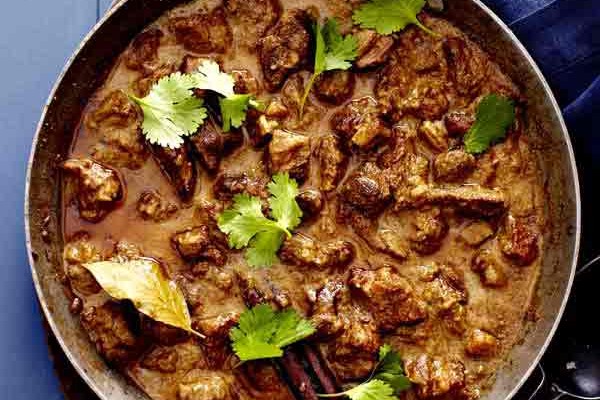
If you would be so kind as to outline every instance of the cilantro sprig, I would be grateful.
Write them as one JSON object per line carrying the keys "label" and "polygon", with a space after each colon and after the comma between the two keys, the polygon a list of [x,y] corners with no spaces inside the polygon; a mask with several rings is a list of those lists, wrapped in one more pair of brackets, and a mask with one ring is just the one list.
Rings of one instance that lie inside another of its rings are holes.
{"label": "cilantro sprig", "polygon": [[203,106],[203,100],[195,97],[192,91],[195,85],[192,75],[187,75],[177,72],[159,80],[152,88],[149,94],[142,99],[135,96],[130,96],[142,109],[144,117],[142,125],[142,130],[147,139],[151,143],[165,147],[178,148],[183,142],[183,136],[189,136],[194,134],[207,116],[207,110]]}
{"label": "cilantro sprig", "polygon": [[426,32],[434,36],[439,36],[439,35],[423,25],[417,18],[418,13],[422,10],[427,0],[371,0],[354,11],[353,18],[354,22],[363,28],[374,29],[380,34],[387,35],[400,31],[410,24],[414,24]]}
{"label": "cilantro sprig", "polygon": [[251,309],[245,311],[240,317],[237,327],[232,328],[229,335],[232,342],[233,349],[242,362],[253,360],[283,356],[283,347],[287,346],[312,335],[316,330],[311,322],[303,318],[293,309],[288,309],[281,311],[276,311],[266,304],[260,304]]}
{"label": "cilantro sprig", "polygon": [[317,78],[324,72],[334,70],[348,70],[357,56],[358,41],[351,35],[341,36],[336,19],[329,19],[321,28],[316,22],[313,26],[315,41],[315,53],[314,72],[310,79],[306,88],[300,104],[300,115],[302,115],[307,98]]}
{"label": "cilantro sprig", "polygon": [[475,154],[483,153],[493,144],[501,140],[505,137],[507,129],[513,124],[515,117],[515,108],[514,104],[510,99],[494,94],[490,94],[483,98],[478,107],[476,113],[476,121],[465,135],[464,140],[465,149],[468,153]]}
{"label": "cilantro sprig", "polygon": [[255,267],[268,267],[277,261],[277,252],[281,246],[285,236],[291,236],[291,231],[301,223],[302,212],[296,200],[299,192],[297,182],[289,177],[288,173],[279,173],[274,176],[268,187],[270,194],[269,202],[272,219],[267,218],[263,213],[260,199],[246,194],[239,194],[233,197],[233,206],[222,213],[218,219],[218,228],[228,236],[229,246],[235,249],[241,249],[247,247],[246,258],[249,265]]}
{"label": "cilantro sprig", "polygon": [[390,345],[386,344],[380,347],[379,352],[378,362],[371,375],[367,381],[350,389],[343,392],[332,394],[319,394],[319,397],[328,398],[332,398],[346,396],[352,400],[397,400],[397,395],[411,387],[411,382],[404,374],[402,362],[400,355]]}
{"label": "cilantro sprig", "polygon": [[226,133],[233,127],[238,128],[244,123],[248,107],[260,107],[259,103],[250,95],[238,95],[234,94],[235,79],[229,74],[222,72],[218,64],[214,61],[206,60],[192,74],[184,74],[176,72],[160,79],[151,89],[148,95],[142,99],[130,94],[131,99],[139,105],[143,113],[142,131],[149,142],[165,147],[176,148],[180,147],[184,141],[183,137],[193,135],[208,116],[203,100],[194,95],[193,89],[210,90],[220,95],[220,105],[223,122],[223,129]]}

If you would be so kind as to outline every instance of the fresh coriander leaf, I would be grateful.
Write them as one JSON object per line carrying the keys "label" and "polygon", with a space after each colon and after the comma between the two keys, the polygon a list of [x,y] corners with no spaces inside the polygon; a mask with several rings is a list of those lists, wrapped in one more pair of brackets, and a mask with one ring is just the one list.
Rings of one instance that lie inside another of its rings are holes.
{"label": "fresh coriander leaf", "polygon": [[513,124],[515,117],[515,108],[513,103],[510,99],[494,94],[490,94],[483,99],[478,106],[476,114],[476,121],[466,134],[464,138],[465,150],[470,153],[475,154],[484,152],[493,144],[501,140],[505,137],[507,129]]}
{"label": "fresh coriander leaf", "polygon": [[140,258],[121,262],[107,261],[83,264],[86,269],[90,271],[103,289],[112,297],[119,300],[127,299],[132,301],[135,307],[142,313],[157,321],[185,330],[201,337],[204,337],[192,329],[190,314],[183,293],[174,282],[166,279],[163,274],[159,264],[154,260],[146,258]]}
{"label": "fresh coriander leaf", "polygon": [[246,247],[254,236],[262,232],[279,231],[284,230],[275,222],[265,217],[262,211],[260,199],[256,197],[252,197],[246,194],[239,194],[234,197],[233,208],[224,211],[218,218],[218,226],[221,231],[228,235],[230,248],[239,249]]}
{"label": "fresh coriander leaf", "polygon": [[291,179],[288,174],[276,174],[268,187],[271,194],[269,201],[273,220],[268,218],[262,213],[262,205],[259,198],[243,194],[236,195],[233,200],[233,206],[222,213],[218,219],[218,228],[228,236],[229,246],[236,249],[247,247],[246,258],[249,265],[253,267],[268,267],[277,261],[277,253],[283,242],[285,235],[292,236],[290,231],[299,225],[302,213],[296,200],[298,192],[298,186],[295,180]]}
{"label": "fresh coriander leaf", "polygon": [[210,90],[216,92],[226,97],[230,97],[234,95],[235,80],[231,75],[220,71],[219,64],[211,60],[205,60],[200,66],[192,75],[195,82],[193,87],[197,89]]}
{"label": "fresh coriander leaf", "polygon": [[320,394],[319,397],[328,398],[346,396],[353,400],[393,400],[397,399],[396,395],[405,390],[409,389],[411,384],[407,377],[405,376],[400,355],[389,345],[385,344],[379,348],[379,357],[378,362],[371,376],[367,381],[344,392],[333,394]]}
{"label": "fresh coriander leaf", "polygon": [[269,183],[268,188],[271,195],[269,201],[272,217],[278,221],[279,225],[288,230],[293,230],[301,223],[302,212],[296,200],[299,193],[297,182],[289,177],[288,173],[279,173],[274,176],[272,182]]}
{"label": "fresh coriander leaf", "polygon": [[319,75],[326,71],[337,70],[348,70],[357,56],[358,43],[356,39],[351,35],[342,36],[335,19],[329,19],[321,28],[316,22],[313,26],[315,41],[315,54],[314,71],[308,83],[300,104],[300,115],[302,115],[306,101],[314,83]]}
{"label": "fresh coriander leaf", "polygon": [[207,116],[206,110],[203,106],[203,100],[196,98],[191,90],[194,86],[194,80],[188,75],[177,72],[161,79],[152,87],[149,94],[143,98],[138,98],[134,96],[129,97],[139,104],[143,112],[142,132],[150,143],[157,144],[164,147],[177,148],[181,146],[183,142],[182,136],[188,136],[194,134]]}
{"label": "fresh coriander leaf", "polygon": [[414,24],[426,32],[435,36],[439,35],[426,27],[417,18],[418,13],[422,10],[427,0],[371,0],[364,4],[354,11],[353,18],[354,22],[364,28],[375,29],[379,34],[388,35],[400,31],[410,24]]}
{"label": "fresh coriander leaf", "polygon": [[303,318],[294,310],[274,311],[268,304],[260,304],[251,309],[247,310],[241,315],[237,326],[230,331],[230,337],[234,351],[241,361],[245,361],[268,358],[279,357],[283,356],[283,347],[301,340],[313,334],[316,330],[310,321]]}
{"label": "fresh coriander leaf", "polygon": [[246,114],[249,106],[252,99],[252,95],[242,94],[236,94],[229,97],[219,99],[223,123],[223,132],[229,132],[232,126],[236,128],[240,128],[246,119]]}
{"label": "fresh coriander leaf", "polygon": [[390,345],[386,344],[381,346],[379,352],[379,362],[374,375],[373,379],[379,380],[384,382],[391,386],[396,394],[397,393],[409,389],[411,385],[410,380],[404,375],[403,364],[399,353],[393,350]]}
{"label": "fresh coriander leaf", "polygon": [[397,398],[394,394],[393,389],[386,383],[376,379],[357,386],[345,392],[346,395],[352,400],[397,400]]}
{"label": "fresh coriander leaf", "polygon": [[269,267],[278,261],[277,252],[281,246],[285,237],[285,233],[280,230],[271,230],[258,233],[250,242],[246,254],[246,259],[249,265],[253,267]]}

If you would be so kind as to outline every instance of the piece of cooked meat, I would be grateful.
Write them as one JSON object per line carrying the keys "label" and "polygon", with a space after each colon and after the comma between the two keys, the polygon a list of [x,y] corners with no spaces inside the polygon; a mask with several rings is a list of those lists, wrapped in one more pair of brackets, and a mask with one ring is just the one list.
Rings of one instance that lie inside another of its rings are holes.
{"label": "piece of cooked meat", "polygon": [[131,44],[129,49],[125,54],[124,61],[126,66],[130,69],[144,72],[152,68],[158,57],[158,49],[160,45],[160,41],[164,37],[164,33],[159,29],[153,27],[138,34]]}
{"label": "piece of cooked meat", "polygon": [[463,363],[455,356],[447,356],[433,357],[427,354],[422,354],[414,358],[410,358],[405,361],[405,368],[407,376],[415,386],[417,396],[421,399],[434,399],[447,394],[454,395],[458,395],[460,390],[464,388],[465,384],[465,368]]}
{"label": "piece of cooked meat", "polygon": [[475,220],[470,223],[463,228],[460,232],[460,239],[470,246],[474,247],[478,247],[488,239],[494,235],[494,230],[488,222],[479,220]]}
{"label": "piece of cooked meat", "polygon": [[171,239],[172,245],[176,249],[183,259],[190,261],[199,260],[206,260],[220,266],[224,265],[227,259],[226,252],[221,244],[216,240],[215,236],[211,234],[209,226],[204,225],[192,227],[176,233]]}
{"label": "piece of cooked meat", "polygon": [[358,147],[367,149],[372,147],[391,136],[391,130],[382,118],[382,114],[377,101],[370,97],[364,97],[350,102],[334,114],[330,122],[332,129],[347,141]]}
{"label": "piece of cooked meat", "polygon": [[281,7],[278,0],[225,0],[224,3],[227,13],[232,16],[233,25],[239,29],[241,42],[247,46],[254,47],[259,39],[263,37],[268,30],[278,21],[281,13]]}
{"label": "piece of cooked meat", "polygon": [[97,350],[108,362],[120,365],[130,360],[138,354],[140,349],[139,347],[140,343],[130,328],[119,303],[107,302],[102,305],[89,307],[83,310],[80,316],[82,325],[87,332],[91,340],[94,344]]}
{"label": "piece of cooked meat", "polygon": [[508,282],[508,278],[502,264],[495,255],[488,250],[482,250],[474,256],[471,264],[471,268],[474,272],[478,273],[481,281],[484,286],[496,288],[506,286]]}
{"label": "piece of cooked meat", "polygon": [[319,100],[332,104],[337,105],[341,104],[351,98],[354,91],[356,80],[355,75],[352,71],[336,70],[323,72],[315,81],[314,92]]}
{"label": "piece of cooked meat", "polygon": [[466,335],[465,351],[469,356],[483,358],[493,356],[498,351],[499,345],[498,339],[486,331],[479,329],[473,329]]}
{"label": "piece of cooked meat", "polygon": [[393,330],[403,324],[413,324],[424,320],[427,315],[425,304],[419,299],[414,291],[413,286],[408,280],[399,274],[392,267],[384,267],[373,271],[357,268],[351,269],[348,283],[351,289],[365,300],[367,307],[371,312],[379,328],[383,330]]}
{"label": "piece of cooked meat", "polygon": [[236,381],[233,375],[229,373],[203,370],[201,376],[195,376],[192,382],[179,384],[178,393],[178,400],[238,400],[239,398],[236,393],[235,386]]}
{"label": "piece of cooked meat", "polygon": [[537,257],[539,252],[538,245],[538,234],[535,230],[532,223],[530,223],[524,218],[517,218],[510,215],[506,218],[505,226],[500,237],[500,247],[505,257],[520,266],[526,266],[531,264]]}
{"label": "piece of cooked meat", "polygon": [[260,39],[258,43],[259,57],[267,89],[270,91],[275,91],[281,87],[289,75],[298,70],[309,61],[310,46],[311,40],[311,18],[305,10],[295,9],[285,13],[276,25],[271,29],[267,35]]}
{"label": "piece of cooked meat", "polygon": [[350,242],[344,240],[316,241],[304,235],[295,235],[285,241],[279,253],[279,257],[284,262],[303,267],[314,268],[320,270],[328,268],[340,268],[349,265],[353,260],[355,253],[354,245]]}
{"label": "piece of cooked meat", "polygon": [[262,176],[254,176],[244,173],[223,173],[216,178],[213,186],[213,190],[217,199],[222,200],[231,200],[236,194],[247,193],[252,196],[256,196],[265,199],[269,196],[267,189],[267,185],[269,182],[269,178]]}
{"label": "piece of cooked meat", "polygon": [[354,66],[359,69],[367,69],[377,67],[384,64],[388,59],[395,41],[393,37],[386,35],[378,35],[374,30],[358,29],[353,34],[358,42],[358,46],[357,50],[358,56],[354,63]]}
{"label": "piece of cooked meat", "polygon": [[296,197],[296,200],[299,206],[303,213],[304,220],[316,217],[320,214],[324,206],[325,200],[322,192],[318,190],[314,189],[309,189],[301,191]]}
{"label": "piece of cooked meat", "polygon": [[231,75],[233,76],[235,82],[234,89],[235,94],[247,94],[258,95],[262,89],[258,80],[249,70],[245,69],[236,69],[231,71]]}
{"label": "piece of cooked meat", "polygon": [[157,222],[161,222],[166,220],[173,216],[178,211],[179,207],[175,204],[168,201],[156,190],[152,190],[150,191],[146,191],[141,194],[137,202],[136,209],[141,218],[145,220],[151,220]]}
{"label": "piece of cooked meat", "polygon": [[440,249],[442,242],[448,231],[448,225],[441,211],[437,206],[430,208],[426,208],[421,210],[417,210],[413,223],[414,231],[409,238],[411,248],[421,254],[427,255],[435,252]]}
{"label": "piece of cooked meat", "polygon": [[198,132],[190,137],[190,142],[193,153],[198,159],[203,167],[210,173],[215,173],[219,170],[220,164],[223,158],[229,155],[243,144],[243,135],[241,131],[235,130],[228,132],[222,132],[221,128],[217,126],[215,122],[211,120],[206,120],[199,129]]}
{"label": "piece of cooked meat", "polygon": [[188,50],[198,53],[225,53],[231,45],[232,41],[232,33],[223,8],[219,7],[208,13],[199,13],[187,16],[179,17],[175,17],[169,20],[169,29],[174,33],[177,40],[180,43]]}
{"label": "piece of cooked meat", "polygon": [[437,155],[435,158],[433,165],[435,180],[438,182],[455,182],[463,180],[476,168],[476,160],[474,156],[462,150],[451,150]]}
{"label": "piece of cooked meat", "polygon": [[179,357],[177,352],[175,349],[164,347],[156,347],[143,357],[140,364],[143,368],[163,373],[172,373],[176,372]]}
{"label": "piece of cooked meat", "polygon": [[190,154],[189,144],[186,142],[177,149],[173,149],[156,145],[151,146],[152,153],[155,159],[170,182],[181,200],[188,203],[192,198],[196,189],[197,175],[196,169]]}
{"label": "piece of cooked meat", "polygon": [[334,134],[328,134],[321,139],[317,152],[319,158],[320,186],[322,191],[329,192],[335,189],[345,173],[348,161],[348,157],[342,149],[339,137]]}
{"label": "piece of cooked meat", "polygon": [[310,156],[311,155],[310,138],[307,136],[283,130],[275,130],[267,149],[268,163],[271,174],[282,172],[287,172],[293,178],[302,183],[308,177]]}
{"label": "piece of cooked meat", "polygon": [[496,189],[489,189],[473,184],[474,185],[443,186],[421,185],[414,188],[410,191],[410,198],[414,207],[421,207],[425,205],[438,205],[451,206],[471,215],[487,217],[499,215],[505,211],[507,206],[505,197],[501,191]]}
{"label": "piece of cooked meat", "polygon": [[83,158],[85,159],[69,159],[62,164],[62,169],[76,180],[75,193],[81,218],[91,222],[100,222],[111,211],[124,199],[124,186],[119,176],[116,171],[92,160]]}
{"label": "piece of cooked meat", "polygon": [[91,154],[95,160],[116,167],[122,167],[135,170],[141,168],[149,156],[141,130],[141,116],[138,109],[123,91],[117,90],[109,93],[101,102],[92,114],[87,117],[85,121],[87,128],[99,134],[102,138],[92,147]]}
{"label": "piece of cooked meat", "polygon": [[390,186],[387,178],[382,170],[372,163],[366,163],[350,175],[342,187],[341,192],[343,201],[360,213],[367,215],[377,214],[386,206],[391,197]]}

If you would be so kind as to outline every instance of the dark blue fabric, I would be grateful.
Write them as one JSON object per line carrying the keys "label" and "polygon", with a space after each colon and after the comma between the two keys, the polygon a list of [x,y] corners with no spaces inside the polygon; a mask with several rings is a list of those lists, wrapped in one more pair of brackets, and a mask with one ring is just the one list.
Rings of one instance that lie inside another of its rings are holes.
{"label": "dark blue fabric", "polygon": [[600,93],[600,0],[482,0],[504,20],[519,38],[539,65],[550,84],[563,110],[576,153],[583,197],[583,238],[581,258],[586,260],[600,253],[600,249],[594,237],[594,228],[600,221],[600,185],[596,184],[600,169]]}

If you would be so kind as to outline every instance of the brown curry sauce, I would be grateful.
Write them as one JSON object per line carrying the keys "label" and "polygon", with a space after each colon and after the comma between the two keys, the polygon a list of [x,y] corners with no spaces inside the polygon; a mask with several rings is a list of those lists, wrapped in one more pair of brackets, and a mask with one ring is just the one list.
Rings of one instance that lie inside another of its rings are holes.
{"label": "brown curry sauce", "polygon": [[[320,332],[311,339],[340,385],[362,381],[373,367],[378,345],[389,343],[402,354],[413,388],[403,397],[475,399],[488,387],[507,353],[524,335],[524,318],[532,300],[542,255],[543,197],[539,168],[530,150],[523,113],[524,101],[517,87],[472,41],[442,18],[421,14],[422,23],[442,35],[436,38],[410,26],[390,41],[373,42],[363,55],[384,45],[386,56],[364,58],[365,68],[331,78],[333,97],[323,101],[315,93],[329,91],[325,81],[315,87],[301,122],[297,117],[297,94],[310,75],[311,58],[300,62],[295,71],[286,71],[283,87],[268,91],[258,50],[261,36],[274,35],[291,9],[303,9],[312,18],[337,17],[349,33],[351,10],[360,1],[283,0],[276,2],[224,0],[191,3],[168,12],[138,37],[119,59],[107,79],[88,104],[70,154],[71,159],[90,158],[116,172],[124,184],[123,200],[94,223],[81,218],[76,186],[67,181],[64,192],[65,267],[74,293],[83,303],[82,322],[100,353],[154,399],[293,399],[270,362],[252,362],[234,370],[236,360],[228,345],[227,332],[247,305],[247,285],[253,285],[276,307],[293,307],[315,322]],[[321,201],[311,216],[307,206],[302,224],[280,252],[281,262],[268,269],[249,269],[242,252],[228,250],[213,220],[230,202],[222,177],[245,179],[243,187],[260,195],[274,168],[296,163],[299,152],[282,137],[285,160],[274,160],[269,137],[259,135],[260,116],[251,116],[238,134],[244,143],[229,150],[221,143],[220,165],[212,173],[196,152],[188,152],[198,177],[192,201],[183,201],[141,135],[139,111],[114,94],[119,90],[142,95],[160,77],[182,68],[185,56],[216,59],[225,71],[248,71],[241,79],[267,105],[266,117],[282,130],[308,138],[310,153],[301,190],[315,190]],[[129,305],[111,302],[79,264],[84,262],[114,257],[142,255],[160,259],[167,273],[183,287],[196,328],[209,337],[205,342],[139,316]],[[509,96],[518,103],[518,118],[505,140],[476,158],[462,151],[461,137],[472,122],[477,102],[488,92]],[[172,238],[177,234],[198,226],[222,257],[204,253],[186,256]],[[195,43],[188,24],[173,20],[200,14],[190,25],[214,27],[202,33],[219,48]],[[352,248],[344,256],[342,244]],[[213,28],[225,22],[230,28]],[[364,136],[356,136],[360,125]]]}

